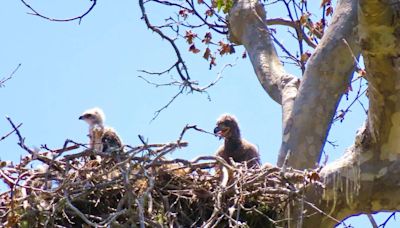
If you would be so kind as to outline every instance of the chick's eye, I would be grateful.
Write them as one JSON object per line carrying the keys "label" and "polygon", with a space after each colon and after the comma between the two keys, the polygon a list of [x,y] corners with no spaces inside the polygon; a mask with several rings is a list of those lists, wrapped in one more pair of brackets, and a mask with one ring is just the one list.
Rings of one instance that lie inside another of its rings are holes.
{"label": "chick's eye", "polygon": [[223,125],[220,127],[224,130],[227,130],[229,127],[228,126],[224,124],[225,125]]}

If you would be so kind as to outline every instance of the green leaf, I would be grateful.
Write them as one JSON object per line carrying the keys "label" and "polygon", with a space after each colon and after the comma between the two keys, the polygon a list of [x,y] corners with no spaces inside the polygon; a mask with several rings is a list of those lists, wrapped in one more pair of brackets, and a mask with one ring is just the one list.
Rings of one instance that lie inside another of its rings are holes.
{"label": "green leaf", "polygon": [[224,13],[228,13],[229,11],[233,6],[233,0],[225,0],[225,4],[223,10]]}
{"label": "green leaf", "polygon": [[217,9],[219,13],[224,4],[223,0],[217,0]]}

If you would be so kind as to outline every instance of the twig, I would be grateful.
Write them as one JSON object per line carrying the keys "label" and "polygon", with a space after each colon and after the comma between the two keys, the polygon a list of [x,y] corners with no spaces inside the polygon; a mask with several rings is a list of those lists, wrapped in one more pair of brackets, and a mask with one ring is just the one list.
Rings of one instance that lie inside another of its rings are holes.
{"label": "twig", "polygon": [[394,219],[395,217],[395,216],[398,211],[394,211],[396,212],[392,212],[390,216],[381,224],[377,227],[380,228],[385,228],[387,224],[393,216]]}
{"label": "twig", "polygon": [[344,44],[345,44],[348,49],[350,53],[353,58],[355,64],[358,68],[360,65],[359,61],[358,63],[358,58],[355,56],[353,51],[348,43],[344,37],[342,40]]}
{"label": "twig", "polygon": [[145,220],[143,206],[141,202],[137,199],[135,200],[139,211],[139,220],[140,228],[145,228]]}
{"label": "twig", "polygon": [[9,122],[13,128],[19,140],[18,145],[23,149],[33,156],[33,157],[37,157],[38,160],[41,161],[50,166],[52,166],[58,170],[59,171],[63,171],[63,169],[57,165],[58,163],[53,160],[41,155],[33,150],[26,146],[24,142],[25,140],[22,136],[16,125],[13,122],[10,117],[7,116],[6,118]]}
{"label": "twig", "polygon": [[[280,25],[290,27],[294,29],[299,33],[297,34],[301,34],[301,39],[303,39],[307,44],[308,45],[313,48],[316,48],[317,44],[314,43],[305,33],[302,29],[300,25],[299,21],[285,20],[287,19],[279,18],[274,18],[272,19],[267,19],[266,22],[267,25]],[[310,29],[309,26],[308,28]],[[319,38],[321,37],[320,35]]]}
{"label": "twig", "polygon": [[[208,84],[202,87],[201,87],[197,85],[198,83],[194,81],[189,80],[185,80],[181,81],[174,80],[168,83],[161,83],[163,84],[153,82],[147,79],[142,76],[137,76],[140,78],[149,84],[150,84],[156,87],[169,86],[177,86],[179,89],[177,93],[162,107],[156,111],[155,112],[151,121],[154,121],[159,115],[162,111],[166,109],[182,94],[186,91],[188,91],[188,93],[193,92],[204,93],[208,94],[207,90],[215,85],[222,79],[222,75],[226,68],[235,66],[236,62],[235,63],[225,64],[222,68],[218,73],[216,79]],[[150,74],[158,74],[158,75],[162,74],[171,70],[171,68],[166,71],[161,72],[157,73],[153,72],[148,72]],[[147,72],[142,70],[142,72]],[[237,61],[238,59],[235,60]]]}
{"label": "twig", "polygon": [[94,223],[89,220],[81,211],[72,204],[69,198],[67,191],[65,191],[64,194],[64,198],[66,202],[68,207],[72,209],[85,223],[91,226],[95,227],[99,227],[99,224]]}
{"label": "twig", "polygon": [[83,18],[84,17],[90,13],[94,8],[97,2],[97,0],[90,0],[92,3],[90,7],[84,13],[80,15],[75,17],[62,19],[52,18],[46,16],[40,13],[31,6],[25,0],[21,0],[21,2],[33,13],[28,13],[30,14],[50,21],[57,22],[68,22],[78,20],[80,25]]}
{"label": "twig", "polygon": [[208,134],[215,136],[217,136],[217,135],[213,133],[202,129],[197,127],[197,125],[191,125],[187,124],[183,129],[179,137],[178,141],[179,143],[182,139],[187,130],[192,129],[193,129],[200,132]]}
{"label": "twig", "polygon": [[369,220],[370,221],[373,228],[378,228],[378,226],[374,218],[371,214],[367,214],[367,216]]}
{"label": "twig", "polygon": [[[4,140],[6,138],[16,131],[14,128],[13,130],[0,138],[0,141]],[[17,127],[16,125],[16,129],[17,129],[22,126],[22,123],[20,123]]]}
{"label": "twig", "polygon": [[162,111],[166,109],[176,100],[178,96],[182,94],[185,89],[183,86],[168,102],[167,104],[166,104],[162,107],[156,111],[155,112],[152,119],[150,120],[153,121],[159,116]]}
{"label": "twig", "polygon": [[4,83],[12,78],[13,76],[20,67],[21,65],[21,63],[17,65],[17,66],[9,76],[4,78],[0,80],[0,88],[3,87],[4,87]]}
{"label": "twig", "polygon": [[346,226],[344,222],[337,219],[333,217],[327,213],[323,211],[317,207],[312,203],[308,202],[309,201],[304,200],[304,204],[305,203],[315,210],[319,213],[323,214],[325,216],[333,221],[338,224],[342,224]]}

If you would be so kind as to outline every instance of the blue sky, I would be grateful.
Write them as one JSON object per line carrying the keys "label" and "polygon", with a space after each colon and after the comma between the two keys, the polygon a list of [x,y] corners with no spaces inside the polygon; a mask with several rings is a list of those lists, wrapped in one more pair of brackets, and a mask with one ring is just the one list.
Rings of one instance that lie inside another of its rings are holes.
{"label": "blue sky", "polygon": [[[107,1],[99,2],[91,14],[84,18],[80,26],[77,22],[65,23],[50,22],[28,14],[28,10],[18,1],[6,1],[0,4],[0,27],[2,31],[0,46],[0,78],[8,76],[19,63],[23,64],[11,80],[7,82],[5,87],[0,89],[1,104],[0,113],[0,137],[12,129],[4,117],[9,116],[17,123],[22,122],[21,132],[29,146],[38,147],[42,144],[46,144],[51,148],[61,148],[66,138],[81,142],[87,142],[87,125],[77,118],[86,109],[97,106],[102,108],[107,115],[106,124],[114,127],[119,133],[126,144],[139,145],[138,134],[144,135],[152,143],[170,142],[177,139],[183,127],[187,124],[195,124],[206,130],[212,131],[217,117],[224,113],[233,113],[239,120],[243,136],[258,146],[263,162],[275,163],[281,140],[281,108],[269,98],[258,82],[249,60],[239,58],[234,67],[226,69],[220,82],[209,90],[210,102],[205,94],[190,94],[181,96],[155,120],[151,122],[154,112],[167,103],[178,90],[172,87],[156,88],[137,77],[143,74],[137,70],[163,70],[176,60],[169,45],[145,27],[136,1],[121,0],[117,2]],[[366,118],[360,106],[356,104],[344,121],[333,125],[329,140],[334,141],[340,146],[334,148],[328,145],[325,149],[331,161],[339,157],[353,141],[356,130]],[[189,142],[189,147],[175,152],[169,156],[191,159],[201,155],[213,155],[221,142],[213,136],[190,131],[183,138]],[[59,17],[71,17],[87,8],[79,1],[48,1],[40,0],[31,5],[48,16]],[[213,71],[208,70],[208,63],[199,56],[186,52],[187,46],[183,43],[182,49],[187,60],[192,77],[204,84],[215,79],[225,63],[220,61]],[[16,137],[13,135],[0,142],[0,159],[16,161],[26,153],[18,147]],[[357,227],[368,227],[369,223],[364,217],[348,222]],[[279,37],[282,42],[290,44],[290,37],[283,31]],[[156,19],[162,19],[168,12],[155,9]],[[224,62],[233,62],[235,58],[225,58]],[[288,71],[298,74],[298,70],[292,67]],[[236,53],[242,53],[243,49],[238,48]],[[379,220],[385,220],[385,216],[379,216]],[[166,77],[176,76],[174,72]],[[276,10],[272,15],[280,13]]]}

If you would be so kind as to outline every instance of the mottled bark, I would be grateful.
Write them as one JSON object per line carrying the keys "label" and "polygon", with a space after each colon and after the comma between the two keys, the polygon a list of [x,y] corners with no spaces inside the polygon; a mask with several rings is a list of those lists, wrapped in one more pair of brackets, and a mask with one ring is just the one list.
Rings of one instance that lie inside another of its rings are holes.
{"label": "mottled bark", "polygon": [[[311,202],[321,210],[338,220],[342,220],[352,215],[362,213],[373,213],[383,211],[390,211],[399,210],[400,206],[400,190],[398,187],[400,183],[400,160],[396,160],[390,161],[386,160],[382,160],[376,152],[380,152],[380,145],[372,143],[372,138],[367,124],[359,133],[354,146],[349,149],[342,158],[324,167],[321,174],[326,185],[325,190],[310,189],[306,195],[305,200]],[[331,219],[326,216],[316,215],[303,220],[303,227],[333,227],[337,222]],[[305,209],[309,211],[316,211],[306,205]]]}
{"label": "mottled bark", "polygon": [[285,71],[276,51],[266,23],[265,11],[263,5],[256,0],[238,0],[231,10],[229,15],[230,33],[230,39],[239,44],[243,44],[247,51],[258,79],[265,90],[273,100],[282,105],[282,117],[283,128],[285,129],[292,111],[293,104],[296,96],[300,80],[294,76],[289,74]]}
{"label": "mottled bark", "polygon": [[[355,68],[354,59],[351,52],[357,56],[359,51],[356,41],[356,34],[355,29],[357,21],[357,0],[341,0],[336,8],[330,25],[316,49],[308,61],[307,65],[291,115],[286,126],[283,130],[283,140],[278,160],[278,165],[281,166],[286,158],[287,153],[291,153],[287,164],[292,167],[301,169],[314,167],[319,161],[336,109],[342,95],[346,91]],[[350,47],[346,45],[343,39],[347,41]]]}
{"label": "mottled bark", "polygon": [[[282,165],[288,156],[288,165],[299,169],[312,168],[318,162],[339,101],[348,84],[354,69],[354,61],[350,49],[356,57],[361,50],[365,62],[368,82],[369,111],[365,126],[358,132],[354,145],[350,147],[343,157],[323,168],[321,172],[322,181],[326,184],[325,190],[314,188],[308,190],[305,195],[305,208],[309,212],[315,211],[308,202],[326,212],[329,216],[319,213],[304,219],[302,227],[331,227],[338,221],[331,218],[340,220],[357,213],[371,213],[380,211],[400,209],[400,139],[400,22],[397,1],[389,0],[341,0],[336,7],[334,16],[329,27],[309,61],[299,88],[297,78],[286,73],[277,55],[266,24],[264,7],[256,0],[237,0],[230,13],[230,25],[231,39],[237,43],[243,44],[248,52],[256,74],[262,86],[271,97],[283,107],[283,138],[278,165]],[[343,40],[347,40],[348,47]],[[299,226],[294,222],[292,226]]]}
{"label": "mottled bark", "polygon": [[[386,159],[394,160],[399,158],[400,150],[399,130],[400,112],[400,101],[398,97],[400,89],[400,57],[400,49],[399,45],[400,29],[399,18],[394,15],[390,5],[381,3],[384,1],[360,1],[359,13],[360,17],[359,29],[360,43],[367,71],[367,79],[369,83],[368,90],[370,105],[368,119],[373,141],[382,145],[381,158]],[[390,143],[397,140],[397,144]]]}
{"label": "mottled bark", "polygon": [[[346,90],[354,68],[354,62],[350,48],[355,56],[359,51],[356,42],[354,29],[357,21],[356,6],[356,0],[344,0],[340,2],[329,28],[315,51],[309,60],[299,91],[298,90],[299,79],[285,72],[274,47],[266,22],[264,7],[256,0],[239,0],[232,9],[229,16],[231,40],[244,45],[248,53],[256,74],[261,84],[271,98],[282,105],[283,121],[283,141],[277,165],[282,165],[288,152],[292,152],[287,165],[297,168],[309,168],[314,166],[319,160],[325,140],[330,128],[330,123],[335,113],[337,105],[344,91]],[[345,43],[343,39],[349,43],[350,49]]]}
{"label": "mottled bark", "polygon": [[281,105],[285,95],[287,94],[282,90],[292,81],[297,82],[297,80],[294,76],[287,74],[276,52],[270,33],[266,24],[266,17],[264,8],[262,4],[256,0],[239,0],[231,10],[229,16],[230,34],[230,38],[233,42],[244,45],[254,68],[256,74],[261,84],[270,97]]}
{"label": "mottled bark", "polygon": [[[360,43],[366,67],[369,93],[369,109],[368,118],[364,127],[359,131],[355,143],[342,158],[325,167],[322,171],[326,185],[326,192],[310,192],[307,198],[312,201],[322,210],[330,213],[330,215],[340,220],[357,213],[372,213],[382,211],[400,210],[400,191],[399,187],[400,181],[399,177],[400,171],[400,93],[399,36],[400,26],[398,18],[391,5],[382,1],[360,0],[358,10],[359,23],[358,28]],[[335,222],[320,216],[316,216],[304,221],[304,227],[331,227]]]}

